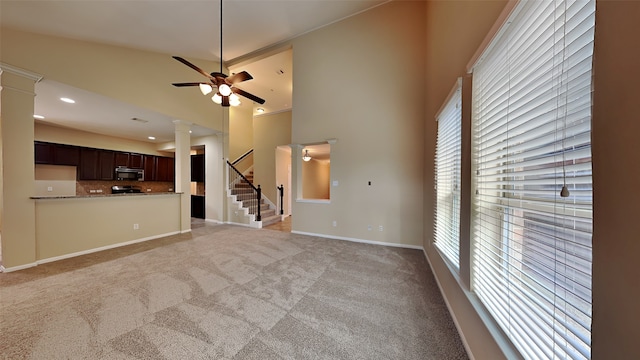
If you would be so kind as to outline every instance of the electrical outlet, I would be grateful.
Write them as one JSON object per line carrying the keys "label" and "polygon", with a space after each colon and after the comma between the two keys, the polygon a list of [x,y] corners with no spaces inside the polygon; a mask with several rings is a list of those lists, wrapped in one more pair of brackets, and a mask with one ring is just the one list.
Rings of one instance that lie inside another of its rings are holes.
{"label": "electrical outlet", "polygon": [[337,227],[337,222],[335,219],[332,223],[333,228],[334,227]]}
{"label": "electrical outlet", "polygon": [[368,225],[367,228],[368,231],[371,231],[372,230],[372,226],[370,225]]}
{"label": "electrical outlet", "polygon": [[139,224],[135,223],[137,224],[133,224],[133,228],[134,230],[138,230],[139,228]]}
{"label": "electrical outlet", "polygon": [[92,193],[96,193],[96,190],[94,189],[92,189],[88,192]]}
{"label": "electrical outlet", "polygon": [[98,189],[97,192],[97,193],[101,193],[104,191],[102,189]]}
{"label": "electrical outlet", "polygon": [[383,227],[381,224],[378,229],[381,233],[383,231]]}
{"label": "electrical outlet", "polygon": [[52,186],[48,186],[50,187],[47,187],[47,191],[49,192],[53,191],[53,187]]}

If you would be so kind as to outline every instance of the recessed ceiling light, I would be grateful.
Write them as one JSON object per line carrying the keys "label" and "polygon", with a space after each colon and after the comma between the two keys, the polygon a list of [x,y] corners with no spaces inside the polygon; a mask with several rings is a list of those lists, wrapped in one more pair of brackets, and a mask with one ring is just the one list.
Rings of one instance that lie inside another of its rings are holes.
{"label": "recessed ceiling light", "polygon": [[148,139],[150,140],[154,140],[157,139],[153,136],[148,136]]}
{"label": "recessed ceiling light", "polygon": [[266,110],[263,108],[258,108],[255,110],[259,113],[262,113]]}
{"label": "recessed ceiling light", "polygon": [[45,117],[41,115],[35,115],[34,113],[33,117],[36,119],[44,119]]}
{"label": "recessed ceiling light", "polygon": [[190,135],[192,132],[192,130],[189,130]]}
{"label": "recessed ceiling light", "polygon": [[75,100],[69,98],[63,97],[59,99],[61,100],[61,101],[72,104],[75,103]]}

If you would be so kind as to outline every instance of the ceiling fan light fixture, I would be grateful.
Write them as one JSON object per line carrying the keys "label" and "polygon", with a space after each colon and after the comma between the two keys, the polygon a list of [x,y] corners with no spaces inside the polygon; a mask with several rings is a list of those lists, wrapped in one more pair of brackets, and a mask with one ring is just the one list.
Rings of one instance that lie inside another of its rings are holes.
{"label": "ceiling fan light fixture", "polygon": [[213,91],[213,89],[211,85],[205,84],[199,84],[199,87],[203,95],[207,95]]}
{"label": "ceiling fan light fixture", "polygon": [[222,96],[219,94],[221,93],[217,93],[213,95],[212,98],[211,98],[213,102],[217,104],[221,104],[222,102]]}
{"label": "ceiling fan light fixture", "polygon": [[223,96],[229,96],[232,92],[230,87],[226,84],[223,84],[218,87],[218,89],[219,93]]}
{"label": "ceiling fan light fixture", "polygon": [[311,156],[308,153],[308,151],[309,150],[305,149],[305,153],[302,157],[302,160],[306,162],[307,162],[311,160]]}
{"label": "ceiling fan light fixture", "polygon": [[229,104],[232,106],[239,106],[241,103],[239,96],[234,93],[231,93],[229,96]]}

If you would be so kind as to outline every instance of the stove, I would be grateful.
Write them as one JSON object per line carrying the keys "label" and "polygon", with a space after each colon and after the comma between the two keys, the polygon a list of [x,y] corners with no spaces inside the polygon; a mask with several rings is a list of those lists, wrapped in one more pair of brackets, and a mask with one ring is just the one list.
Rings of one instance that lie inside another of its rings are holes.
{"label": "stove", "polygon": [[112,194],[134,193],[141,193],[141,191],[140,187],[129,185],[123,185],[119,186],[117,185],[111,187]]}

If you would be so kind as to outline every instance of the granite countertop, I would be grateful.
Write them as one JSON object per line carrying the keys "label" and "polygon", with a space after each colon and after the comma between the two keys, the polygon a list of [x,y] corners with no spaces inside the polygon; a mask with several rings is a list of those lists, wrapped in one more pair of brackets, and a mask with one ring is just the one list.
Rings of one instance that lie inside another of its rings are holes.
{"label": "granite countertop", "polygon": [[107,193],[87,195],[69,195],[47,196],[34,196],[29,198],[38,200],[43,199],[70,199],[93,198],[116,197],[143,196],[161,195],[165,195],[184,194],[181,192],[142,192],[140,193],[127,193],[113,194]]}

